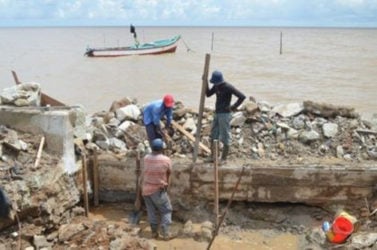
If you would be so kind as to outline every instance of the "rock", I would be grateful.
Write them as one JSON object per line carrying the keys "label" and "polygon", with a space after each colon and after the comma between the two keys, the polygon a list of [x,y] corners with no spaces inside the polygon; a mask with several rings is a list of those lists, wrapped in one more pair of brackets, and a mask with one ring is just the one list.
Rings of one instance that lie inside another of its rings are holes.
{"label": "rock", "polygon": [[231,127],[242,127],[244,124],[246,120],[246,118],[243,114],[242,112],[237,112],[232,115],[232,118],[230,122]]}
{"label": "rock", "polygon": [[59,232],[59,237],[58,237],[60,242],[68,241],[69,240],[74,236],[79,233],[85,230],[85,228],[83,224],[81,223],[77,224],[65,224],[61,226],[60,225]]}
{"label": "rock", "polygon": [[23,83],[12,87],[3,89],[3,90],[0,94],[0,99],[3,104],[7,104],[19,106],[40,106],[41,100],[41,92],[40,85],[39,83],[31,82],[26,82],[28,83]]}
{"label": "rock", "polygon": [[192,134],[195,134],[197,129],[195,122],[196,121],[192,118],[188,118],[183,125],[183,128],[188,131]]}
{"label": "rock", "polygon": [[351,246],[355,248],[352,249],[362,249],[366,248],[371,247],[377,243],[377,233],[373,233],[361,232],[363,233],[359,233],[352,235],[351,242]]}
{"label": "rock", "polygon": [[120,100],[114,101],[111,105],[110,110],[109,108],[109,112],[113,112],[122,107],[124,107],[128,105],[132,104],[132,100],[128,97],[125,97]]}
{"label": "rock", "polygon": [[115,111],[117,119],[121,121],[126,120],[124,119],[137,120],[141,113],[140,109],[135,105],[131,104],[120,108]]}
{"label": "rock", "polygon": [[127,131],[127,129],[131,126],[135,125],[135,123],[131,121],[124,121],[124,122],[120,124],[118,128],[123,131]]}
{"label": "rock", "polygon": [[243,104],[242,109],[244,109],[245,110],[247,114],[252,115],[256,113],[259,109],[257,104],[255,102],[249,101],[245,101]]}
{"label": "rock", "polygon": [[182,234],[186,237],[192,237],[194,233],[193,232],[193,224],[191,220],[188,220],[185,224],[182,230]]}
{"label": "rock", "polygon": [[342,146],[340,145],[339,144],[336,148],[336,154],[337,158],[341,158],[339,159],[343,158],[344,154],[344,151]]}
{"label": "rock", "polygon": [[115,138],[110,138],[109,141],[109,145],[111,149],[115,149],[118,150],[123,151],[127,150],[126,145],[126,143],[119,139]]}
{"label": "rock", "polygon": [[266,113],[271,111],[271,106],[268,102],[264,101],[259,102],[257,103],[258,107],[261,112],[266,112]]}
{"label": "rock", "polygon": [[299,140],[303,143],[307,144],[317,140],[321,137],[320,136],[316,131],[312,130],[308,131],[305,131],[301,132],[299,136]]}
{"label": "rock", "polygon": [[334,137],[338,132],[338,125],[335,123],[327,123],[323,124],[323,128],[322,126],[323,132],[325,137],[330,138]]}
{"label": "rock", "polygon": [[304,110],[304,107],[302,103],[291,103],[289,104],[283,104],[276,106],[272,109],[272,111],[277,113],[283,117],[291,117],[296,115],[300,113]]}
{"label": "rock", "polygon": [[45,248],[50,248],[53,244],[49,242],[47,242],[47,240],[45,236],[43,235],[35,235],[33,238],[33,242],[34,246],[38,249],[41,249],[47,247]]}

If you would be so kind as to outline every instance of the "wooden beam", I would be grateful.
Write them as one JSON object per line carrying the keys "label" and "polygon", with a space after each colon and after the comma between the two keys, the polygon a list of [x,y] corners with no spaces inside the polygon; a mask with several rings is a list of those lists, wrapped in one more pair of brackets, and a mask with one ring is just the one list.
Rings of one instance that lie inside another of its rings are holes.
{"label": "wooden beam", "polygon": [[[187,131],[180,125],[177,122],[173,121],[172,120],[172,124],[174,128],[175,128],[188,138],[190,140],[193,142],[195,142],[195,140],[194,136]],[[199,147],[206,152],[209,153],[211,152],[209,148],[204,145],[203,143],[199,143]]]}

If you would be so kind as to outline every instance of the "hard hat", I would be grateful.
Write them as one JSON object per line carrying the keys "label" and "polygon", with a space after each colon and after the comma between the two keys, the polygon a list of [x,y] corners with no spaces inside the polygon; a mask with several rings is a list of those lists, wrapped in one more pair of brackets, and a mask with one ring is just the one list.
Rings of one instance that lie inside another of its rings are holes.
{"label": "hard hat", "polygon": [[153,140],[152,143],[151,147],[153,151],[159,151],[163,149],[164,143],[162,139],[158,138],[157,138]]}
{"label": "hard hat", "polygon": [[174,99],[172,95],[171,94],[167,94],[163,97],[163,101],[164,105],[168,108],[170,108],[174,106]]}
{"label": "hard hat", "polygon": [[223,83],[224,81],[223,74],[219,71],[215,70],[217,71],[214,71],[212,74],[212,78],[211,76],[210,82],[216,85],[217,84]]}

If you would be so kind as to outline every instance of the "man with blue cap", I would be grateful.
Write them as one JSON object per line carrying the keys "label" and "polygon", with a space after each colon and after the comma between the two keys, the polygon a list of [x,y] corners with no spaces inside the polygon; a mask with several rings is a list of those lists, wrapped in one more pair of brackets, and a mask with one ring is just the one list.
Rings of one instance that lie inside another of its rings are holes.
{"label": "man with blue cap", "polygon": [[[224,163],[227,159],[229,151],[231,130],[230,124],[231,116],[231,112],[236,111],[246,97],[246,96],[232,85],[224,80],[223,74],[219,71],[215,70],[212,74],[210,81],[213,85],[210,89],[207,83],[207,87],[206,96],[209,97],[216,93],[216,98],[215,113],[212,125],[210,137],[211,149],[212,153],[211,160],[214,161],[214,140],[220,140],[223,144],[223,148],[221,157],[221,161]],[[236,102],[231,105],[231,100],[233,94],[238,98]]]}
{"label": "man with blue cap", "polygon": [[156,138],[151,142],[152,152],[144,157],[144,161],[141,178],[142,190],[142,194],[147,209],[148,221],[151,227],[152,237],[157,239],[159,236],[159,225],[164,240],[169,240],[174,237],[170,232],[169,228],[172,221],[172,207],[169,196],[167,192],[168,188],[170,185],[172,166],[171,158],[163,154],[164,143],[162,139]]}

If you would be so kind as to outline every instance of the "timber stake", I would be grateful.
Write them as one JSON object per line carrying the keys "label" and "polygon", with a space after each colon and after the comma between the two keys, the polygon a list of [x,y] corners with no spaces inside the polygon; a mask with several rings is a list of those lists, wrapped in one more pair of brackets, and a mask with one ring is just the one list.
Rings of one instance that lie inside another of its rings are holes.
{"label": "timber stake", "polygon": [[224,211],[221,217],[218,225],[217,225],[212,237],[212,238],[207,248],[207,250],[209,250],[211,247],[212,243],[213,243],[215,238],[218,234],[220,227],[224,220],[230,206],[234,197],[234,195],[238,188],[240,182],[245,170],[245,166],[243,166],[237,182],[233,190],[232,194]]}

